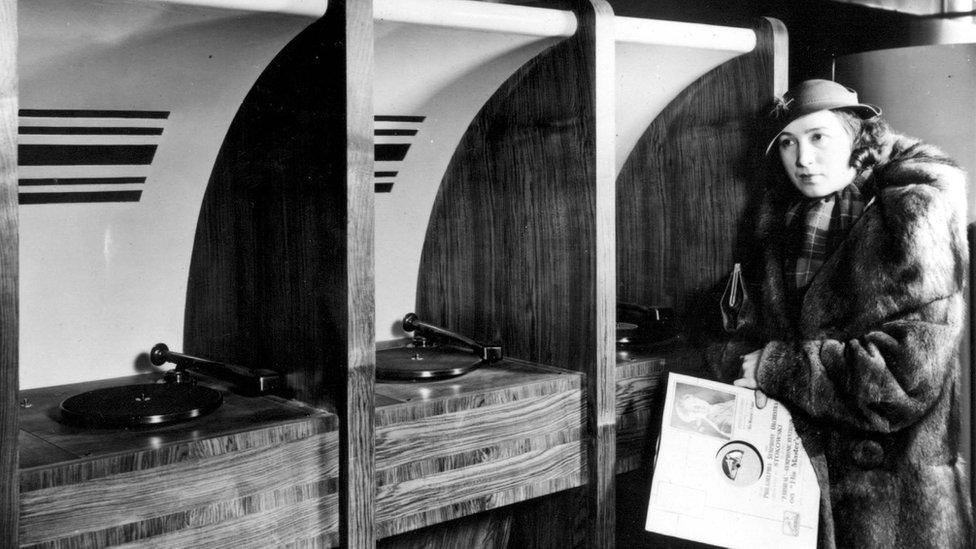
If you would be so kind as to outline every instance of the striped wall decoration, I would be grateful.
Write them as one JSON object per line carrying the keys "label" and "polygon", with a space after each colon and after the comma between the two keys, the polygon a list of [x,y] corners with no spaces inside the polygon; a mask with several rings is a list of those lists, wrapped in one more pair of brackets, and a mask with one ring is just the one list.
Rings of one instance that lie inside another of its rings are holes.
{"label": "striped wall decoration", "polygon": [[425,121],[425,116],[395,115],[375,115],[374,120],[374,154],[375,158],[374,187],[375,193],[388,193],[392,192],[394,181],[398,173],[399,165],[404,159],[418,132],[421,125]]}
{"label": "striped wall decoration", "polygon": [[18,145],[19,203],[23,205],[48,204],[125,202],[138,202],[169,115],[169,111],[127,110],[40,109],[21,109],[19,113]]}

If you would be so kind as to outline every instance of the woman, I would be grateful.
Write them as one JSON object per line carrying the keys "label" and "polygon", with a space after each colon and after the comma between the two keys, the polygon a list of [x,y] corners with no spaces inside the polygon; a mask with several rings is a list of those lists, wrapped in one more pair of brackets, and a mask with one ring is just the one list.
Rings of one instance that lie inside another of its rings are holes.
{"label": "woman", "polygon": [[961,170],[937,149],[889,132],[876,107],[859,103],[855,92],[828,80],[809,80],[787,93],[775,112],[777,133],[767,150],[772,174],[759,211],[757,234],[759,257],[751,266],[753,313],[717,359],[718,375],[783,402],[791,410],[821,486],[820,547],[972,547],[969,485],[958,455],[957,351],[965,307],[963,295],[968,259],[965,231],[965,177]]}

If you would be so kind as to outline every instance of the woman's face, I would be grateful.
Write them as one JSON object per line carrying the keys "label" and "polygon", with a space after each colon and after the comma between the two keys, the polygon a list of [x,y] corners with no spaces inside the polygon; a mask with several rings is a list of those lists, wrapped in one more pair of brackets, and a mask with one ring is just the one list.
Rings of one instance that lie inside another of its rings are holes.
{"label": "woman's face", "polygon": [[827,109],[806,115],[791,122],[778,136],[776,144],[785,170],[793,185],[804,195],[811,198],[823,197],[842,189],[852,182],[856,173],[850,162],[853,144],[852,138],[837,115]]}

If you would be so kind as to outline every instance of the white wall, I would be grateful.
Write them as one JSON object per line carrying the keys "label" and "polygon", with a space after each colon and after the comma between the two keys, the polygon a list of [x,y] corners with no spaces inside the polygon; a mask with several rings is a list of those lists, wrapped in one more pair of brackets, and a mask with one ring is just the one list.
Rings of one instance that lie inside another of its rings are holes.
{"label": "white wall", "polygon": [[[221,142],[242,100],[264,67],[292,37],[325,12],[325,0],[282,0],[273,3],[287,13],[270,13],[259,0],[207,0],[228,9],[164,2],[109,0],[35,0],[20,3],[18,17],[21,126],[36,128],[20,130],[20,377],[22,389],[128,375],[153,344],[162,340],[176,350],[182,347],[184,307],[190,258],[200,204]],[[67,158],[56,146],[157,146],[151,159],[112,158],[105,163],[92,162],[92,157]],[[135,130],[116,131],[120,128],[154,128],[162,133],[141,135]],[[128,192],[126,201],[110,198],[119,191]],[[31,151],[38,151],[39,161],[30,162]],[[118,184],[120,176],[134,182]],[[123,114],[92,111],[128,111]]]}

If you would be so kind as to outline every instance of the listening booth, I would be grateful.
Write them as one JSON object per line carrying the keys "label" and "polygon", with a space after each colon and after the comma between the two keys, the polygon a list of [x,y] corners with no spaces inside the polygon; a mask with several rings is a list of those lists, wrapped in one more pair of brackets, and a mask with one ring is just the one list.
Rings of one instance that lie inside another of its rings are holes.
{"label": "listening booth", "polygon": [[37,0],[18,4],[15,19],[0,18],[3,31],[15,30],[17,91],[0,87],[17,110],[0,109],[13,138],[0,141],[5,161],[16,153],[17,164],[2,172],[3,342],[3,472],[7,513],[4,535],[13,545],[39,547],[135,544],[226,547],[307,544],[330,546],[521,546],[540,542],[611,546],[627,512],[616,508],[651,465],[666,372],[702,372],[703,305],[733,264],[739,220],[754,190],[742,159],[755,152],[756,116],[785,85],[785,29],[772,18],[741,28],[616,16],[605,0],[576,0],[556,8],[461,0]]}

